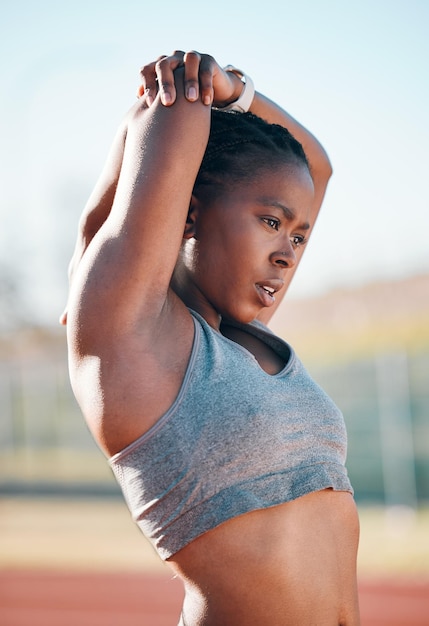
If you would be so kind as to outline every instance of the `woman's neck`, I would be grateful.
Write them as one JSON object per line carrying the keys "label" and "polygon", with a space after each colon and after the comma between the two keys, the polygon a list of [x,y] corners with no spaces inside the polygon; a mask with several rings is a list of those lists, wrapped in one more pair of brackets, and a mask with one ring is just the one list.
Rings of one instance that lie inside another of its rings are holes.
{"label": "woman's neck", "polygon": [[170,283],[171,288],[184,304],[189,308],[201,315],[211,327],[218,331],[220,330],[221,316],[212,306],[207,300],[189,276],[189,272],[182,260],[179,259]]}

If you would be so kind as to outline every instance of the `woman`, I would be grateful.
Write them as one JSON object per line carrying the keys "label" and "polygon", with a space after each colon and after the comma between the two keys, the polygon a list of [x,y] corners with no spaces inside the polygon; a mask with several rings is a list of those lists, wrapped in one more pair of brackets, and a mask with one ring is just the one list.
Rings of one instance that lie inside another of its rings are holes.
{"label": "woman", "polygon": [[93,435],[108,457],[134,518],[173,571],[184,581],[185,597],[180,623],[189,626],[310,625],[355,625],[359,623],[356,583],[357,514],[345,468],[345,432],[341,414],[305,371],[292,349],[265,327],[288,287],[315,221],[331,172],[329,160],[317,140],[282,109],[252,89],[251,80],[233,67],[223,70],[209,55],[177,52],[143,68],[141,96],[120,130],[104,172],[84,212],[72,267],[72,282],[68,307],[68,335],[72,386]]}

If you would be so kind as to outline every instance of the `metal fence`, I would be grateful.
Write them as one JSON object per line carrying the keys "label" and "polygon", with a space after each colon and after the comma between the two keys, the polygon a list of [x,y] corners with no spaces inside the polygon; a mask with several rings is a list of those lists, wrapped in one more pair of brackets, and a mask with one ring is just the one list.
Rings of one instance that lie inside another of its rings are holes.
{"label": "metal fence", "polygon": [[429,500],[429,352],[408,354],[402,351],[378,354],[373,357],[329,366],[314,365],[310,368],[313,375],[335,400],[345,415],[348,433],[348,469],[358,500],[381,502],[389,506],[399,505],[410,506]]}

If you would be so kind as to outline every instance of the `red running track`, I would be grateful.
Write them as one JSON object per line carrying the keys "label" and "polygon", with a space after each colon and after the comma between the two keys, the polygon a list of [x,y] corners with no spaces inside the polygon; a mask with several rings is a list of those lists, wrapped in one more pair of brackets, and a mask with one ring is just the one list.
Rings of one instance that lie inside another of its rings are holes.
{"label": "red running track", "polygon": [[[162,575],[125,573],[121,574],[77,573],[65,573],[30,571],[2,571],[0,575],[0,626],[177,626],[183,594],[180,581]],[[360,597],[362,626],[429,626],[429,581],[412,582],[360,583]]]}

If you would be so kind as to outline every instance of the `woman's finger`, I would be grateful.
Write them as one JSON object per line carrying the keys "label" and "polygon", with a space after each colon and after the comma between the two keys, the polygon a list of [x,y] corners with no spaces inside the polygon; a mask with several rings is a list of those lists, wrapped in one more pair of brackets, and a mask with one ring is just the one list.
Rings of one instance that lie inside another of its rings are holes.
{"label": "woman's finger", "polygon": [[177,49],[172,55],[158,59],[155,66],[158,88],[161,98],[162,103],[166,106],[173,104],[176,98],[176,91],[173,71],[178,67],[183,64],[184,52]]}
{"label": "woman's finger", "polygon": [[185,78],[184,82],[185,92],[185,97],[190,101],[196,101],[199,96],[199,75],[201,56],[197,51],[190,51],[185,54],[183,58],[185,69]]}
{"label": "woman's finger", "polygon": [[219,68],[214,58],[210,55],[202,53],[199,70],[199,82],[201,98],[202,102],[207,105],[211,105],[213,103],[214,95],[214,86],[213,82],[215,73]]}
{"label": "woman's finger", "polygon": [[146,96],[146,101],[149,107],[157,95],[158,89],[156,70],[156,63],[161,59],[166,57],[160,57],[155,61],[145,65],[140,69],[141,83],[142,83],[138,91],[138,97]]}

